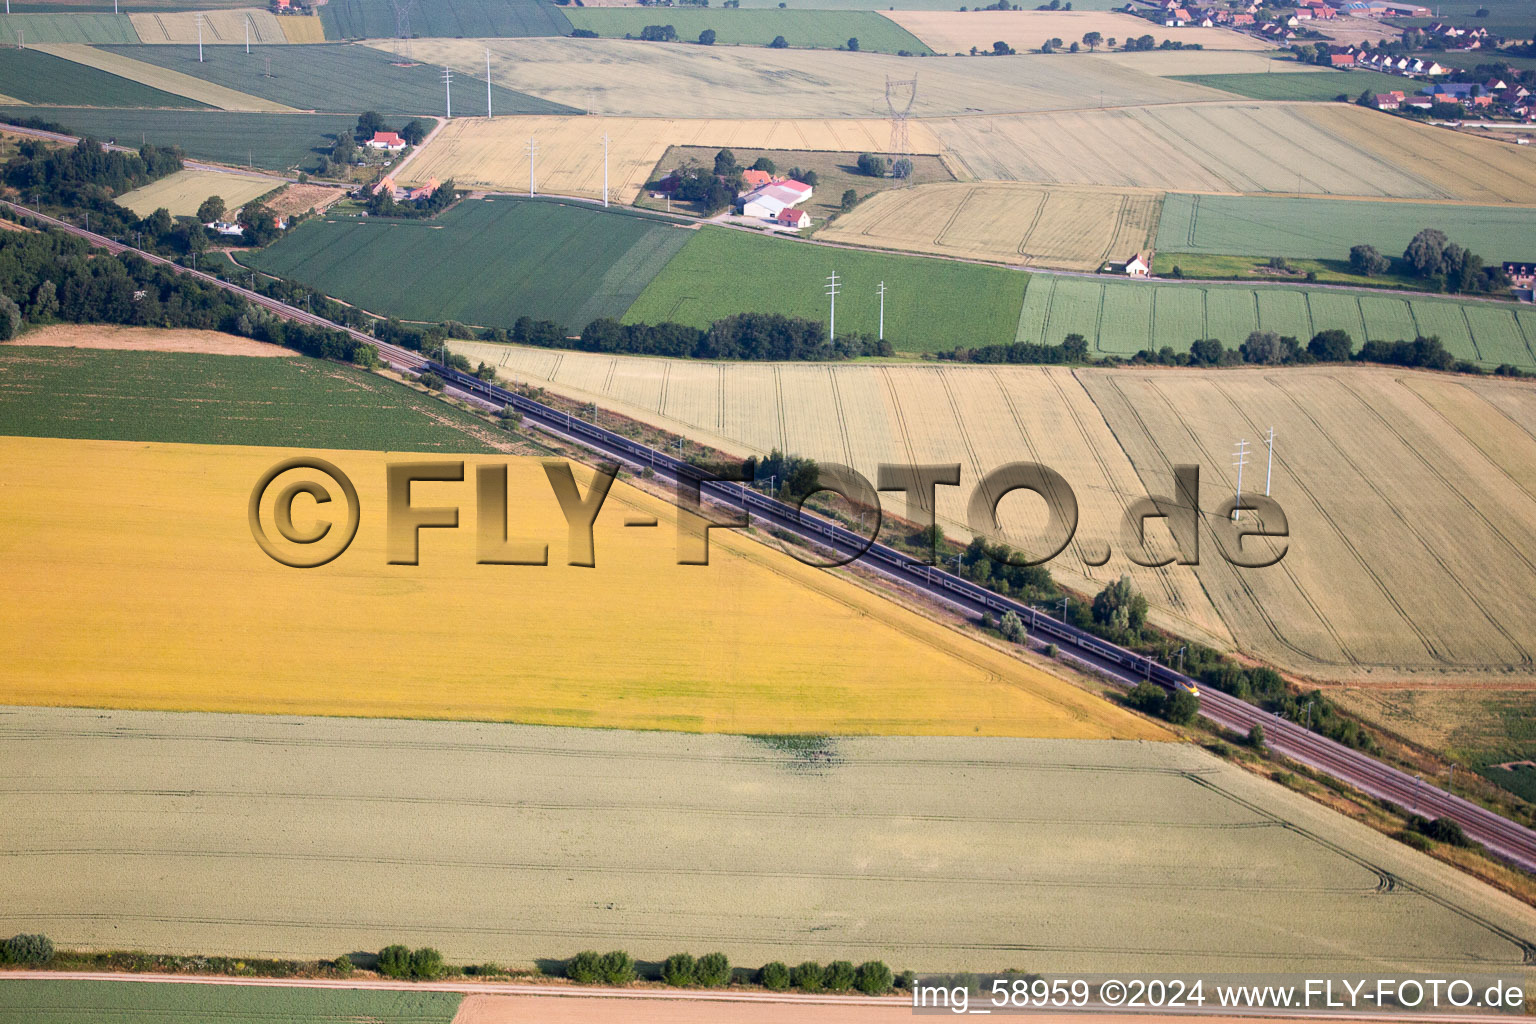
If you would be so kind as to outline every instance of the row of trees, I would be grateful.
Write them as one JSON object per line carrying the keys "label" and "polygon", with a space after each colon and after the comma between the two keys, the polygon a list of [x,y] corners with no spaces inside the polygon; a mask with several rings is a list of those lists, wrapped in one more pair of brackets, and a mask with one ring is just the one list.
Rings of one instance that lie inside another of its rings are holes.
{"label": "row of trees", "polygon": [[[890,991],[896,980],[890,968],[880,961],[870,961],[855,967],[850,961],[837,961],[824,966],[810,960],[792,968],[776,960],[755,971],[755,980],[769,990],[784,991],[794,987],[806,992],[843,992],[854,988],[868,995],[878,995]],[[688,953],[676,953],[666,959],[659,970],[662,981],[674,987],[720,988],[730,984],[735,974],[725,953],[714,952],[696,958]],[[617,950],[604,954],[593,951],[582,951],[566,962],[564,972],[569,979],[579,984],[629,985],[638,977],[637,964],[626,951]]]}
{"label": "row of trees", "polygon": [[[1502,291],[1510,285],[1501,265],[1485,266],[1481,257],[1450,240],[1444,232],[1436,229],[1423,229],[1414,236],[1402,255],[1402,261],[1408,272],[1426,281],[1432,290],[1456,293],[1485,293]],[[1392,260],[1367,243],[1351,247],[1349,258],[1350,269],[1364,276],[1372,277],[1387,273],[1392,269]]]}
{"label": "row of trees", "polygon": [[705,330],[675,323],[647,324],[624,324],[609,318],[599,318],[583,329],[577,347],[586,351],[657,355],[709,359],[831,361],[893,353],[891,345],[863,333],[847,333],[830,340],[821,321],[774,314],[745,313],[718,320]]}
{"label": "row of trees", "polygon": [[864,175],[878,178],[891,177],[904,180],[911,176],[913,168],[912,160],[904,156],[893,160],[881,155],[870,153],[862,153],[857,159],[856,164],[858,171]]}
{"label": "row of trees", "polygon": [[[433,947],[422,947],[412,951],[404,945],[395,944],[386,947],[379,952],[377,968],[381,975],[396,979],[435,980],[447,974],[447,967],[441,953]],[[351,965],[348,959],[347,969],[342,972],[346,974]],[[340,970],[341,966],[339,959],[335,964]]]}

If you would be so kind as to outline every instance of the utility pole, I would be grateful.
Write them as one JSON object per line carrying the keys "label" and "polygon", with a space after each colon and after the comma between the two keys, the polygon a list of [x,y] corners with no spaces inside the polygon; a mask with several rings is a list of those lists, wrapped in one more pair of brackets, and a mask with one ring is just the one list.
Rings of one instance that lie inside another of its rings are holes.
{"label": "utility pole", "polygon": [[839,278],[834,271],[827,279],[826,292],[830,302],[830,313],[829,334],[830,338],[835,339],[835,300],[839,290]]}
{"label": "utility pole", "polygon": [[530,178],[529,187],[529,197],[533,197],[536,191],[535,184],[535,171],[534,169],[535,159],[538,149],[538,145],[535,137],[530,136],[526,148],[528,153],[529,163],[529,174]]}
{"label": "utility pole", "polygon": [[603,205],[606,209],[609,205],[609,150],[610,138],[606,133],[602,136],[603,148]]}
{"label": "utility pole", "polygon": [[884,308],[886,289],[883,279],[879,284],[877,291],[879,296],[879,326],[878,339],[883,341],[883,330]]}
{"label": "utility pole", "polygon": [[199,63],[204,62],[202,31],[203,17],[201,12],[196,13],[196,21],[198,33],[198,57]]}
{"label": "utility pole", "polygon": [[1273,459],[1273,451],[1275,432],[1272,426],[1268,429],[1267,444],[1268,451],[1267,458],[1266,478],[1265,497],[1270,496],[1271,492],[1272,467]]}
{"label": "utility pole", "polygon": [[451,119],[451,81],[452,73],[451,69],[445,66],[442,72],[442,79],[445,85],[445,115],[447,119]]}
{"label": "utility pole", "polygon": [[1237,444],[1234,453],[1234,460],[1233,464],[1237,471],[1236,503],[1233,512],[1233,521],[1240,521],[1241,490],[1243,469],[1248,463],[1247,451],[1249,443],[1244,439]]}
{"label": "utility pole", "polygon": [[1309,700],[1306,707],[1306,719],[1305,728],[1310,730],[1310,720],[1312,708],[1314,702]]}
{"label": "utility pole", "polygon": [[1178,667],[1177,671],[1182,675],[1183,671],[1184,657],[1188,646],[1182,646],[1176,653],[1176,657],[1178,658]]}
{"label": "utility pole", "polygon": [[492,80],[491,75],[490,52],[488,46],[485,50],[486,66],[487,115],[488,120],[493,118],[492,107]]}
{"label": "utility pole", "polygon": [[1413,812],[1418,815],[1419,809],[1419,792],[1422,781],[1421,776],[1415,774],[1415,785],[1412,798],[1413,802]]}
{"label": "utility pole", "polygon": [[245,51],[246,55],[250,55],[250,19],[248,14],[245,19]]}

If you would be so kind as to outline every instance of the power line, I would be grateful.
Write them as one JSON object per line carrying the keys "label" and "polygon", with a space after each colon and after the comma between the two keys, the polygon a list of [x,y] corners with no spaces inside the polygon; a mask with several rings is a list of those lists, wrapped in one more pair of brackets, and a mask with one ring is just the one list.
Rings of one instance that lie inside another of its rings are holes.
{"label": "power line", "polygon": [[1233,521],[1240,521],[1241,492],[1243,469],[1248,463],[1248,441],[1244,439],[1238,442],[1234,452],[1234,460],[1233,464],[1237,471],[1236,501],[1233,512]]}
{"label": "power line", "polygon": [[446,118],[451,119],[451,81],[453,72],[449,67],[445,66],[442,71],[442,80],[445,85],[445,114]]}
{"label": "power line", "polygon": [[1268,451],[1267,458],[1266,479],[1265,496],[1269,497],[1271,493],[1271,486],[1274,442],[1275,436],[1274,427],[1269,427],[1266,441]]}
{"label": "power line", "polygon": [[830,302],[830,312],[829,335],[835,341],[835,299],[840,290],[839,278],[835,271],[827,277],[826,293]]}
{"label": "power line", "polygon": [[603,150],[603,204],[606,209],[609,205],[609,148],[610,138],[606,133],[602,136]]}
{"label": "power line", "polygon": [[530,136],[525,148],[528,152],[529,164],[529,197],[535,196],[535,176],[534,167],[535,157],[538,151],[538,144],[535,137]]}
{"label": "power line", "polygon": [[883,341],[883,332],[884,310],[886,290],[886,286],[882,279],[877,290],[879,297],[879,328],[878,339]]}

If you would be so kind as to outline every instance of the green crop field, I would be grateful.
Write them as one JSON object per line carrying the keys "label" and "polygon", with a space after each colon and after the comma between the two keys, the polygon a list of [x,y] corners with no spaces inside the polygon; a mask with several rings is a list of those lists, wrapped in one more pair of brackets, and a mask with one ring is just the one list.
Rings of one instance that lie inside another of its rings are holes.
{"label": "green crop field", "polygon": [[455,993],[402,991],[326,990],[253,986],[153,984],[111,981],[35,980],[0,980],[0,1024],[164,1024],[169,1021],[195,1021],[201,1024],[259,1020],[298,1024],[323,1024],[340,1021],[370,1021],[382,1024],[446,1024],[453,1019],[463,995]]}
{"label": "green crop field", "polygon": [[510,327],[520,315],[553,320],[576,332],[596,317],[619,317],[693,234],[664,220],[639,213],[548,201],[501,198],[493,200],[468,200],[433,221],[332,218],[309,221],[264,251],[250,254],[247,262],[272,274],[297,280],[374,312],[415,320],[439,321],[453,319],[480,325]]}
{"label": "green crop field", "polygon": [[33,49],[0,48],[0,94],[28,103],[121,107],[207,108],[203,103]]}
{"label": "green crop field", "polygon": [[[44,13],[55,14],[61,11],[73,13],[114,13],[114,0],[11,0],[10,7],[14,13]],[[261,6],[252,0],[133,0],[131,11],[139,13],[207,10]],[[118,7],[126,7],[130,5],[119,3]]]}
{"label": "green crop field", "polygon": [[0,435],[369,450],[488,452],[495,450],[474,440],[489,430],[486,424],[402,385],[345,365],[300,357],[270,358],[163,352],[144,352],[0,345]]}
{"label": "green crop field", "polygon": [[0,44],[8,45],[24,41],[28,44],[41,43],[138,43],[139,38],[127,16],[100,13],[70,14],[0,14]]}
{"label": "green crop field", "polygon": [[[1536,208],[1271,197],[1170,194],[1165,198],[1155,246],[1160,253],[1187,253],[1346,260],[1351,246],[1367,242],[1389,257],[1400,255],[1415,234],[1426,227],[1438,229],[1488,262],[1536,259]],[[1286,78],[1312,77],[1303,75],[1282,75]]]}
{"label": "green crop field", "polygon": [[1235,348],[1254,330],[1271,330],[1305,340],[1321,330],[1338,328],[1348,331],[1358,346],[1367,340],[1395,341],[1436,334],[1454,356],[1491,367],[1504,363],[1536,369],[1536,310],[1511,303],[1469,301],[1290,286],[1177,285],[1039,275],[1029,281],[1018,325],[1017,341],[1058,344],[1067,333],[1082,333],[1098,353],[1127,357],[1147,348],[1186,351],[1193,340],[1211,337]]}
{"label": "green crop field", "polygon": [[335,133],[352,129],[357,119],[351,115],[50,107],[0,107],[0,118],[34,117],[59,124],[76,134],[90,135],[104,141],[113,137],[126,146],[146,141],[165,146],[179,145],[190,157],[279,171],[313,163],[318,150],[329,146]]}
{"label": "green crop field", "polygon": [[[414,5],[410,17],[410,28],[417,37],[511,37],[567,35],[572,27],[562,9],[544,0],[432,0]],[[396,35],[394,8],[390,0],[331,0],[318,9],[328,38],[345,39],[388,38]]]}
{"label": "green crop field", "polygon": [[[387,114],[443,114],[445,97],[440,68],[425,65],[395,67],[388,53],[363,46],[337,44],[293,46],[283,45],[254,47],[248,56],[242,46],[203,46],[204,62],[198,63],[198,46],[173,45],[109,47],[114,52],[296,108],[357,112],[372,110]],[[494,109],[497,114],[551,114],[576,112],[566,106],[496,86],[492,89]],[[455,79],[454,111],[457,116],[485,115],[485,82],[463,74]]]}
{"label": "green crop field", "polygon": [[1366,71],[1322,71],[1314,74],[1272,74],[1266,73],[1175,76],[1177,80],[1208,87],[1255,99],[1301,101],[1333,100],[1341,94],[1353,101],[1363,91],[1387,91],[1401,85],[1401,81],[1392,79],[1378,72]]}
{"label": "green crop field", "polygon": [[1010,341],[1017,327],[1026,277],[1016,272],[974,264],[809,245],[737,230],[705,226],[641,294],[624,318],[633,322],[675,321],[702,327],[717,319],[743,312],[777,313],[822,320],[827,319],[826,277],[834,272],[839,275],[838,330],[876,332],[878,325],[878,284],[886,283],[886,336],[898,350],[917,352]]}
{"label": "green crop field", "polygon": [[653,9],[639,8],[573,8],[567,13],[573,25],[610,38],[638,37],[647,25],[672,25],[682,40],[692,43],[705,28],[717,32],[717,43],[766,46],[776,36],[783,35],[791,48],[835,48],[844,46],[851,37],[859,39],[860,50],[893,53],[901,51],[926,54],[932,52],[923,42],[892,21],[872,11],[837,11],[770,9],[743,10],[684,8]]}

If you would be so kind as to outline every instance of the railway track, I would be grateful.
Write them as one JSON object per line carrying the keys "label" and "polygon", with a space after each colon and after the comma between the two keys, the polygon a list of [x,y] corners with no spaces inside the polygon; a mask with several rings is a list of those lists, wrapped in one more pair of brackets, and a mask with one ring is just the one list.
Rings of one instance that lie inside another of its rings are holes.
{"label": "railway track", "polygon": [[[459,395],[491,408],[512,407],[532,426],[638,469],[648,468],[665,481],[691,479],[699,484],[701,496],[755,514],[766,523],[843,555],[856,555],[863,566],[969,614],[1016,612],[1034,636],[1056,644],[1073,657],[1130,685],[1146,680],[1167,688],[1196,688],[1197,681],[1149,658],[1108,642],[1030,606],[999,595],[811,513],[804,513],[741,484],[702,478],[700,469],[655,449],[478,378],[253,291],[2,200],[0,204],[115,253],[128,252],[235,293],[285,319],[343,332],[375,348],[386,363],[407,373],[432,369]],[[1483,807],[1228,694],[1208,688],[1200,692],[1202,715],[1223,727],[1245,735],[1253,725],[1263,725],[1268,746],[1287,757],[1424,817],[1455,820],[1471,839],[1524,870],[1536,872],[1536,832]]]}

